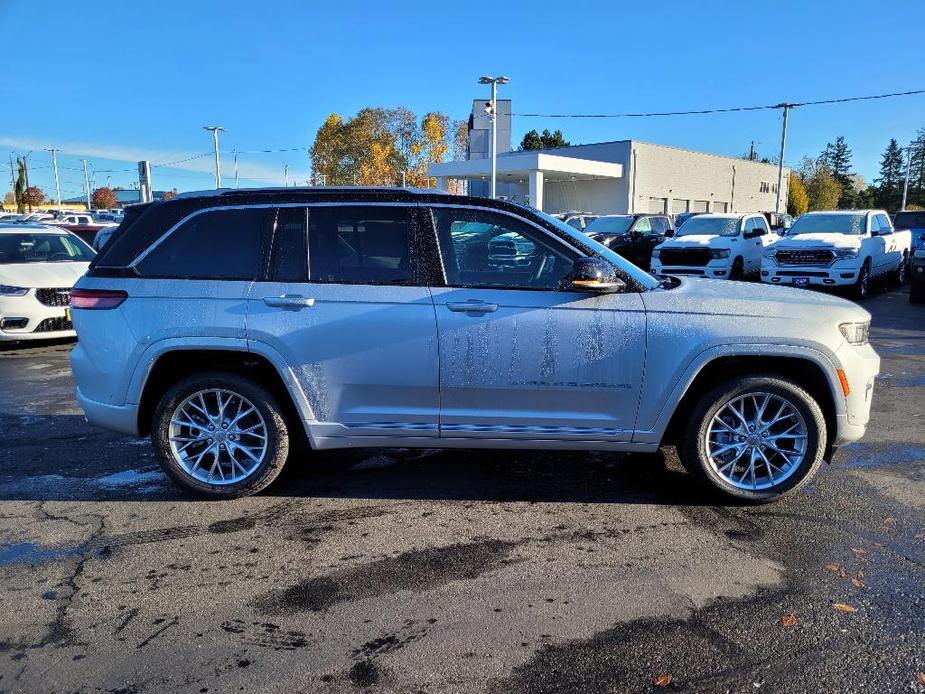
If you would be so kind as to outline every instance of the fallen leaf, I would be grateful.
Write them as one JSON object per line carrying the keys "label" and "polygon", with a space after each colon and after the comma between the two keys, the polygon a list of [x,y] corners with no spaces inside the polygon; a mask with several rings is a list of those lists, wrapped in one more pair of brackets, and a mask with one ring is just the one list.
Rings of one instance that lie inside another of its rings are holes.
{"label": "fallen leaf", "polygon": [[918,672],[916,676],[916,681],[920,684],[921,684],[925,685],[925,672]]}
{"label": "fallen leaf", "polygon": [[869,557],[869,552],[865,548],[861,547],[851,548],[852,552],[854,552],[856,556],[859,560],[865,560]]}
{"label": "fallen leaf", "polygon": [[794,627],[797,623],[797,617],[792,614],[786,614],[781,617],[780,622],[782,626],[787,627]]}
{"label": "fallen leaf", "polygon": [[857,608],[855,608],[850,605],[843,603],[833,603],[832,606],[836,611],[847,613],[853,613],[857,612]]}
{"label": "fallen leaf", "polygon": [[860,579],[864,578],[864,572],[862,569],[858,569],[856,573],[856,579]]}
{"label": "fallen leaf", "polygon": [[653,679],[653,685],[661,687],[668,686],[672,681],[672,675],[669,673],[665,674],[659,675]]}
{"label": "fallen leaf", "polygon": [[850,582],[853,586],[859,589],[863,589],[866,588],[865,584],[863,583],[859,580],[855,578],[851,578]]}
{"label": "fallen leaf", "polygon": [[837,563],[832,563],[826,564],[825,569],[831,572],[837,573],[843,568]]}
{"label": "fallen leaf", "polygon": [[888,517],[883,520],[884,525],[890,527],[895,526],[897,519],[894,517]]}
{"label": "fallen leaf", "polygon": [[920,540],[925,539],[925,533],[918,533],[914,535],[914,539],[916,540]]}

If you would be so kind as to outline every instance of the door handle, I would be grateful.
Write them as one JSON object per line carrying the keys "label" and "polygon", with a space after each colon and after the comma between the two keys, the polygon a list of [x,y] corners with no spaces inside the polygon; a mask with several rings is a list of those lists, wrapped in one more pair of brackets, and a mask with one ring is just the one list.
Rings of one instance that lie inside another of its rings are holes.
{"label": "door handle", "polygon": [[308,308],[313,307],[315,303],[315,299],[297,295],[284,295],[272,297],[264,297],[263,301],[268,306],[282,308]]}
{"label": "door handle", "polygon": [[492,313],[497,311],[499,307],[498,304],[492,304],[479,301],[469,301],[465,302],[448,302],[446,305],[449,310],[455,312],[478,313]]}

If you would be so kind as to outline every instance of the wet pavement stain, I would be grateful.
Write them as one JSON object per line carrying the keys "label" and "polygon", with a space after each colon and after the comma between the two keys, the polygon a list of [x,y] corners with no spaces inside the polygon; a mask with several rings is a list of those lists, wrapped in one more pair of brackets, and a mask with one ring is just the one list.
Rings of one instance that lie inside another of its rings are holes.
{"label": "wet pavement stain", "polygon": [[456,580],[470,580],[504,565],[517,543],[497,540],[482,541],[407,552],[393,558],[384,559],[328,575],[308,579],[281,591],[274,591],[255,601],[257,608],[268,614],[289,614],[295,611],[324,611],[337,604],[394,593],[404,590],[423,592]]}

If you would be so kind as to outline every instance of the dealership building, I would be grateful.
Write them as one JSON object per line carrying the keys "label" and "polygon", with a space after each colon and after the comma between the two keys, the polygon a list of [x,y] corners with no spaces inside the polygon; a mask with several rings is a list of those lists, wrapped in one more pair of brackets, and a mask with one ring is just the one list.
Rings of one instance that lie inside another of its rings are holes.
{"label": "dealership building", "polygon": [[[785,211],[790,170],[785,167],[783,173],[780,209],[776,211],[778,169],[776,165],[634,140],[622,140],[541,150],[511,151],[511,101],[498,101],[497,193],[500,197],[527,204],[550,213],[580,211],[603,214],[610,213],[754,212]],[[464,182],[460,187],[473,195],[488,195],[490,171],[490,122],[484,111],[485,100],[475,100],[469,123],[469,148],[466,160],[429,165],[429,175],[436,178],[438,188],[448,189],[450,181]]]}

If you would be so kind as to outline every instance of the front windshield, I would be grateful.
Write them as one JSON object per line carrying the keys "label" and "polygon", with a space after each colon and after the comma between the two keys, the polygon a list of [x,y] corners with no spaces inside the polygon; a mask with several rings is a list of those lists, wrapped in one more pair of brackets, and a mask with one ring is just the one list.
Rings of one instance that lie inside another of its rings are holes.
{"label": "front windshield", "polygon": [[597,242],[565,223],[543,212],[527,208],[523,209],[529,209],[530,214],[537,214],[554,227],[565,233],[569,237],[575,240],[579,246],[593,246],[600,257],[604,258],[647,289],[656,289],[661,282],[648,273],[634,265],[607,247]]}
{"label": "front windshield", "polygon": [[862,235],[866,233],[866,214],[804,214],[794,222],[787,235],[795,235],[811,233],[838,233],[854,235]]}
{"label": "front windshield", "polygon": [[633,222],[633,216],[629,215],[622,215],[618,216],[609,216],[601,217],[590,223],[584,230],[586,234],[596,234],[600,233],[615,234],[624,234],[629,230]]}
{"label": "front windshield", "polygon": [[676,236],[695,235],[710,235],[728,237],[734,237],[738,235],[739,231],[739,218],[721,218],[701,216],[696,216],[690,218],[683,222],[680,228],[676,231]]}
{"label": "front windshield", "polygon": [[64,234],[38,233],[20,233],[0,233],[0,264],[19,264],[49,262],[89,262],[95,254],[91,248],[75,237]]}

